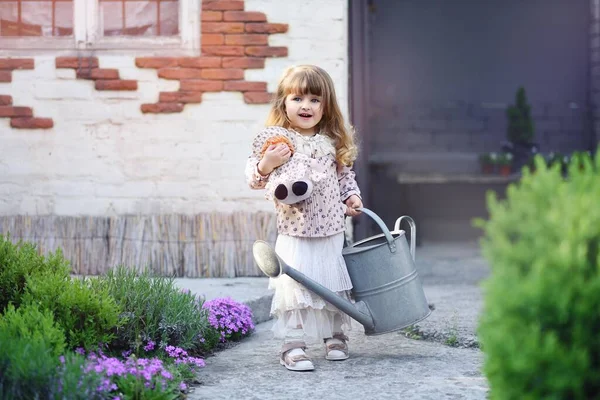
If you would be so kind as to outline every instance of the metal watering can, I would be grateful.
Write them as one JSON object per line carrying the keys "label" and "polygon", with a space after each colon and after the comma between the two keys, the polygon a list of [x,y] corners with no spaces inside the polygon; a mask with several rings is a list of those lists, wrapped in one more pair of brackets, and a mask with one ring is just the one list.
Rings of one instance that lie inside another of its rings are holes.
{"label": "metal watering can", "polygon": [[[399,330],[427,318],[431,312],[415,267],[415,239],[416,227],[412,218],[404,216],[397,219],[393,232],[389,231],[384,223],[375,213],[365,208],[359,209],[374,220],[379,226],[383,233],[364,239],[344,248],[342,253],[353,285],[352,293],[355,303],[351,303],[283,262],[268,243],[261,241],[256,241],[253,246],[254,259],[261,270],[269,277],[276,277],[282,274],[286,274],[354,319],[364,326],[366,335],[377,335]],[[404,219],[408,221],[411,231],[410,252],[404,231],[400,229],[400,224]]]}

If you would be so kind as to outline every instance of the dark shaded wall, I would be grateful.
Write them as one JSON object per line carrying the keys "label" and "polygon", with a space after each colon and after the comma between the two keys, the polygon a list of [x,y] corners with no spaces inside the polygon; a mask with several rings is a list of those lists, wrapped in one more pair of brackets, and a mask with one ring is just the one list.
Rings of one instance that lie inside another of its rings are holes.
{"label": "dark shaded wall", "polygon": [[506,124],[505,107],[513,102],[518,85],[524,85],[533,108],[537,138],[543,151],[558,150],[568,151],[590,147],[592,141],[588,111],[589,67],[589,0],[374,0],[370,23],[370,65],[371,109],[370,113],[372,152],[399,151],[495,151],[505,136]]}
{"label": "dark shaded wall", "polygon": [[[492,189],[503,196],[507,184],[475,183],[427,183],[397,184],[397,174],[444,173],[477,173],[477,156],[484,151],[500,151],[502,142],[506,139],[506,107],[514,102],[515,92],[521,84],[526,88],[535,123],[535,138],[544,154],[553,151],[567,152],[594,149],[595,143],[590,95],[592,83],[590,54],[594,55],[591,28],[594,23],[589,0],[372,0],[365,12],[368,23],[366,62],[367,89],[365,107],[367,154],[369,205],[391,226],[398,216],[408,214],[414,216],[424,240],[459,240],[475,238],[481,233],[470,226],[473,217],[486,216],[485,192]],[[371,224],[368,234],[376,230]]]}

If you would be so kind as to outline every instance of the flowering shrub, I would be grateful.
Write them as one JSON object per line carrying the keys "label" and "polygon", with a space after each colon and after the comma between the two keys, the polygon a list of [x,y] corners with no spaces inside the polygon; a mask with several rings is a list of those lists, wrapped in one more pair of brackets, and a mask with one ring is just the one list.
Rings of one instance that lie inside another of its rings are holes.
{"label": "flowering shrub", "polygon": [[130,355],[124,360],[102,354],[90,353],[84,372],[100,375],[103,379],[97,391],[119,398],[149,398],[151,394],[171,394],[176,399],[182,390],[188,388],[183,380],[193,378],[200,368],[206,366],[203,359],[188,356],[185,350],[170,345],[164,350],[169,359],[167,363],[159,358],[139,358],[134,355]]}
{"label": "flowering shrub", "polygon": [[114,331],[115,337],[109,344],[110,350],[117,354],[126,351],[131,351],[138,356],[151,351],[143,348],[144,343],[153,342],[153,350],[157,351],[169,345],[177,346],[192,352],[198,352],[205,348],[200,339],[209,335],[208,331],[213,330],[208,322],[207,311],[202,309],[197,303],[195,296],[189,293],[184,293],[175,286],[173,278],[155,276],[147,272],[139,273],[123,267],[119,267],[109,271],[106,275],[95,280],[94,285],[99,290],[107,290],[122,310],[121,318],[122,326]]}
{"label": "flowering shrub", "polygon": [[230,298],[218,298],[213,300],[208,301],[203,304],[203,308],[209,310],[208,321],[212,327],[219,331],[221,343],[227,340],[239,340],[253,330],[255,326],[252,320],[252,314],[251,310],[247,305],[237,302]]}
{"label": "flowering shrub", "polygon": [[[77,279],[69,276],[70,270],[60,251],[50,256],[38,256],[35,246],[27,244],[14,245],[0,235],[0,345],[0,398],[24,398],[76,400],[115,399],[171,399],[184,398],[188,382],[192,382],[205,363],[201,357],[220,346],[218,341],[239,340],[254,329],[250,308],[229,298],[206,301],[188,291],[176,288],[173,279],[143,274],[121,267],[97,279]],[[99,345],[101,349],[90,353]]]}

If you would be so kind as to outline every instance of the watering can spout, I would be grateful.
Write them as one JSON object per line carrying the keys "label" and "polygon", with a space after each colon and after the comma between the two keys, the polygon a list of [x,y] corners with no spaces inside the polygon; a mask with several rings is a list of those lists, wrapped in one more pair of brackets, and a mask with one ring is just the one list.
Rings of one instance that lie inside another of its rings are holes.
{"label": "watering can spout", "polygon": [[253,255],[256,262],[260,269],[269,277],[277,277],[282,274],[286,274],[339,309],[363,325],[365,329],[370,330],[374,328],[374,321],[370,311],[366,303],[359,301],[354,304],[342,298],[332,291],[323,286],[286,264],[276,253],[272,247],[267,243],[259,240],[254,243],[253,248]]}

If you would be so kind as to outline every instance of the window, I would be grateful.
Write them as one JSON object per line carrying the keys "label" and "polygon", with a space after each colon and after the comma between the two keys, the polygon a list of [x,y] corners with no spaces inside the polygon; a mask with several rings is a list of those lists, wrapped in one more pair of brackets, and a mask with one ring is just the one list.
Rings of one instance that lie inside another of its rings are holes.
{"label": "window", "polygon": [[33,36],[37,37],[64,36],[73,36],[73,0],[41,0],[36,1],[20,0],[0,0],[0,37],[20,37]]}
{"label": "window", "polygon": [[70,49],[107,51],[125,49],[146,51],[171,49],[196,54],[199,49],[200,0],[0,0],[0,51],[7,49],[39,49]]}
{"label": "window", "polygon": [[100,14],[101,30],[104,36],[176,36],[179,32],[179,5],[177,0],[153,0],[147,1],[105,0],[100,0]]}

